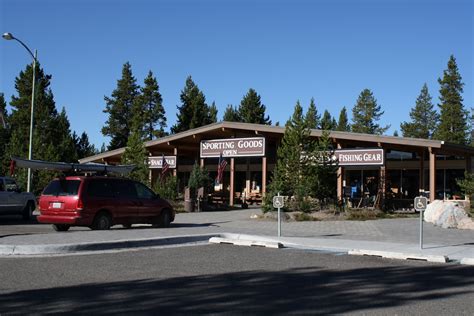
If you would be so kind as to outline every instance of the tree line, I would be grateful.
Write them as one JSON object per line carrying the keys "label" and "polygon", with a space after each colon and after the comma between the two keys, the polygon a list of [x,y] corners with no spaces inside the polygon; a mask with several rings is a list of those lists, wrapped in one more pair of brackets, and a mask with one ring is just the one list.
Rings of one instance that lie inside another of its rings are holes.
{"label": "tree line", "polygon": [[[169,133],[176,133],[217,122],[218,112],[215,101],[209,105],[204,94],[190,76],[186,78],[185,85],[180,94],[181,105],[177,105],[176,123],[167,131],[167,118],[158,81],[150,69],[141,87],[133,75],[130,63],[126,62],[122,68],[122,75],[111,95],[104,97],[105,107],[104,111],[109,116],[102,129],[102,135],[111,137],[107,149],[111,150],[126,147],[122,163],[138,163],[142,165],[134,176],[140,179],[147,179],[146,168],[143,164],[146,153],[142,142],[165,136]],[[424,84],[414,106],[410,112],[411,121],[400,123],[400,129],[403,136],[430,139],[437,139],[458,144],[467,144],[471,142],[469,121],[470,117],[463,104],[463,83],[454,56],[450,56],[447,67],[439,80],[439,114],[436,110],[426,84]],[[57,110],[50,84],[52,76],[46,74],[38,63],[36,86],[33,155],[34,159],[71,162],[100,152],[89,142],[86,131],[79,135],[72,131],[65,109]],[[7,174],[10,156],[27,157],[29,132],[31,93],[32,65],[28,65],[15,80],[16,95],[12,96],[10,101],[11,113],[7,113],[5,96],[0,93],[0,174]],[[306,126],[311,129],[316,129],[375,134],[384,134],[390,126],[381,126],[379,122],[384,112],[370,89],[364,89],[360,93],[352,110],[352,119],[349,123],[347,108],[343,107],[337,119],[326,109],[321,115],[313,98],[310,102],[305,118]],[[272,125],[272,121],[266,113],[266,107],[255,89],[250,88],[237,106],[228,104],[222,116],[223,121],[241,122]],[[33,187],[40,189],[48,177],[40,171],[33,176]],[[24,171],[18,170],[20,182],[24,184]],[[100,151],[105,151],[104,144]]]}

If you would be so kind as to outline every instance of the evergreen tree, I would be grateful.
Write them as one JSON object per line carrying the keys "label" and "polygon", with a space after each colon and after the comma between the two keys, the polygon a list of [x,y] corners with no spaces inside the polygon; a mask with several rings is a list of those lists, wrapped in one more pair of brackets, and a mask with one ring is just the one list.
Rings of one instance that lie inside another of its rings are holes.
{"label": "evergreen tree", "polygon": [[434,138],[458,144],[468,144],[468,114],[462,103],[463,99],[461,95],[463,91],[463,86],[462,79],[457,67],[456,60],[452,54],[448,62],[448,67],[443,74],[443,79],[439,78],[438,81],[440,85],[440,104],[438,104],[440,111],[440,121],[435,133]]}
{"label": "evergreen tree", "polygon": [[333,130],[337,127],[337,123],[335,121],[331,116],[331,114],[327,111],[329,110],[325,110],[323,116],[321,120],[321,129],[324,130]]}
{"label": "evergreen tree", "polygon": [[439,117],[435,110],[434,111],[434,106],[431,101],[432,99],[428,91],[428,88],[425,82],[422,88],[420,94],[417,99],[415,107],[410,111],[411,122],[404,122],[400,124],[400,128],[404,137],[422,138],[427,139],[431,139],[437,123]]}
{"label": "evergreen tree", "polygon": [[394,137],[398,137],[399,135],[398,131],[396,129],[393,133],[393,134]]}
{"label": "evergreen tree", "polygon": [[138,99],[139,104],[143,107],[143,117],[139,119],[143,122],[144,134],[144,140],[151,140],[158,137],[166,136],[165,129],[167,125],[166,121],[165,110],[162,104],[162,97],[159,91],[159,86],[156,79],[153,75],[152,71],[149,71],[147,76],[144,81],[144,87],[141,88],[141,93]]}
{"label": "evergreen tree", "polygon": [[267,115],[265,118],[265,114],[266,106],[261,103],[261,98],[254,89],[250,88],[246,95],[243,98],[239,107],[239,115],[242,122],[249,123],[264,124],[271,125],[271,121]]}
{"label": "evergreen tree", "polygon": [[117,81],[117,87],[112,93],[111,97],[104,97],[107,106],[103,112],[109,114],[108,120],[102,130],[103,135],[111,137],[111,141],[108,147],[109,150],[125,147],[127,143],[130,134],[131,116],[132,105],[136,102],[136,99],[139,94],[139,87],[136,83],[136,80],[133,76],[130,63],[126,62],[123,66],[122,71],[122,78]]}
{"label": "evergreen tree", "polygon": [[[310,195],[310,183],[306,173],[308,164],[308,152],[311,148],[310,131],[303,115],[302,108],[298,100],[295,106],[294,112],[292,116],[287,122],[285,126],[286,127],[281,144],[277,150],[277,163],[273,175],[272,181],[269,187],[269,193],[267,196],[271,197],[275,195],[279,192],[281,195],[292,196],[296,196],[297,201],[302,201],[303,197]],[[269,206],[269,200],[264,203]],[[300,207],[304,205],[300,203],[298,204]]]}
{"label": "evergreen tree", "polygon": [[217,118],[218,110],[216,104],[215,106],[215,102],[212,102],[211,106],[209,108],[208,120],[207,124],[215,123],[217,122]]}
{"label": "evergreen tree", "polygon": [[[33,159],[49,161],[71,161],[74,157],[75,152],[68,119],[64,110],[58,115],[52,91],[49,89],[51,76],[45,74],[39,63],[36,63],[35,101],[33,133],[32,156]],[[16,156],[24,158],[28,158],[30,115],[32,81],[32,65],[28,65],[25,70],[20,72],[19,76],[15,79],[15,85],[18,95],[12,97],[10,104],[12,108],[12,113],[9,117],[9,121],[11,130],[11,137],[6,149],[7,157]],[[32,191],[38,194],[57,173],[48,171],[33,171],[32,178]],[[26,188],[26,170],[23,168],[17,168],[16,175],[21,187]]]}
{"label": "evergreen tree", "polygon": [[6,175],[8,170],[8,165],[10,158],[6,154],[7,145],[10,139],[10,131],[8,121],[8,114],[6,108],[6,104],[3,93],[0,93],[0,175]]}
{"label": "evergreen tree", "polygon": [[339,118],[336,129],[337,131],[350,132],[351,128],[348,119],[346,107],[343,107],[341,110],[339,117]]}
{"label": "evergreen tree", "polygon": [[306,115],[305,120],[307,123],[309,128],[312,129],[319,129],[320,127],[320,122],[321,118],[318,112],[316,107],[314,98],[312,98],[307,112]]}
{"label": "evergreen tree", "polygon": [[240,122],[241,120],[240,118],[238,109],[237,109],[230,104],[227,106],[223,116],[223,121],[234,122]]}
{"label": "evergreen tree", "polygon": [[140,125],[132,125],[132,131],[128,139],[124,154],[122,156],[122,164],[131,164],[136,165],[134,169],[129,175],[130,178],[139,181],[143,183],[149,183],[149,178],[147,160],[147,150],[145,149],[142,137],[142,133]]}
{"label": "evergreen tree", "polygon": [[185,88],[181,92],[180,98],[182,105],[177,107],[177,122],[171,129],[171,133],[177,133],[209,124],[210,118],[209,108],[206,103],[204,94],[199,89],[190,76],[186,80]]}
{"label": "evergreen tree", "polygon": [[353,115],[352,119],[353,123],[351,127],[353,132],[359,133],[374,134],[380,135],[384,133],[390,126],[382,127],[377,123],[380,119],[384,112],[381,109],[377,102],[372,93],[369,89],[364,89],[359,96],[357,102],[352,111]]}
{"label": "evergreen tree", "polygon": [[92,156],[98,153],[98,152],[94,145],[89,142],[88,136],[85,131],[80,135],[82,136],[78,137],[77,136],[75,132],[73,133],[73,137],[76,149],[76,151],[78,159],[82,159],[83,158]]}

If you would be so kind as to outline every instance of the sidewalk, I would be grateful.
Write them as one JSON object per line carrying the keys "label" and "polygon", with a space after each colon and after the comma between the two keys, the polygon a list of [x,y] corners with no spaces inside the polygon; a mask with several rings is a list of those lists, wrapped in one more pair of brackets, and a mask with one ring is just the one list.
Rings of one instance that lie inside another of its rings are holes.
{"label": "sidewalk", "polygon": [[394,258],[404,258],[419,259],[439,262],[443,258],[448,261],[457,261],[474,264],[474,231],[450,230],[440,228],[424,222],[424,249],[419,249],[419,218],[403,219],[392,219],[369,221],[327,221],[305,222],[282,222],[282,237],[277,238],[277,222],[270,220],[258,220],[249,218],[253,214],[261,214],[259,209],[245,210],[178,214],[170,229],[154,229],[147,226],[138,226],[131,229],[123,229],[118,226],[110,231],[92,231],[82,228],[71,228],[70,232],[62,233],[53,232],[45,234],[0,235],[0,256],[59,254],[163,246],[176,244],[206,242],[212,237],[220,237],[261,241],[279,242],[286,247],[290,247],[357,254],[368,254]]}

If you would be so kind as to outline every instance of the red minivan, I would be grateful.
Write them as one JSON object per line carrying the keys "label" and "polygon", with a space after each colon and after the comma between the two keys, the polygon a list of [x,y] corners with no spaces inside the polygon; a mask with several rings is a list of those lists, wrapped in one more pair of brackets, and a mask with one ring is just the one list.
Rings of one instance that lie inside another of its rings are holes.
{"label": "red minivan", "polygon": [[146,186],[139,182],[122,178],[98,176],[70,176],[52,180],[43,191],[39,201],[39,208],[40,214],[37,218],[38,222],[53,224],[53,228],[57,231],[66,231],[72,226],[85,226],[95,230],[108,230],[112,225],[120,224],[127,228],[139,223],[151,224],[158,227],[168,227],[175,217],[175,212],[172,206],[165,200],[161,198]]}

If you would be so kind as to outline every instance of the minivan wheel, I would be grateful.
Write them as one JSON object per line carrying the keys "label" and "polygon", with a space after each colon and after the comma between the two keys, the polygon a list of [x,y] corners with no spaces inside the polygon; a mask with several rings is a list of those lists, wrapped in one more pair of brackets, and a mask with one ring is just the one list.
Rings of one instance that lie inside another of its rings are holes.
{"label": "minivan wheel", "polygon": [[163,210],[160,215],[157,219],[153,226],[156,227],[168,228],[170,226],[171,220],[171,214],[169,210]]}
{"label": "minivan wheel", "polygon": [[110,216],[108,214],[104,213],[99,213],[94,220],[93,224],[91,228],[94,230],[109,230],[112,225],[112,221]]}
{"label": "minivan wheel", "polygon": [[71,225],[63,224],[54,224],[52,225],[54,230],[60,232],[64,232],[69,230],[70,226]]}
{"label": "minivan wheel", "polygon": [[32,202],[28,202],[23,210],[22,215],[23,219],[25,220],[29,220],[32,216],[32,214],[34,210],[34,204]]}

